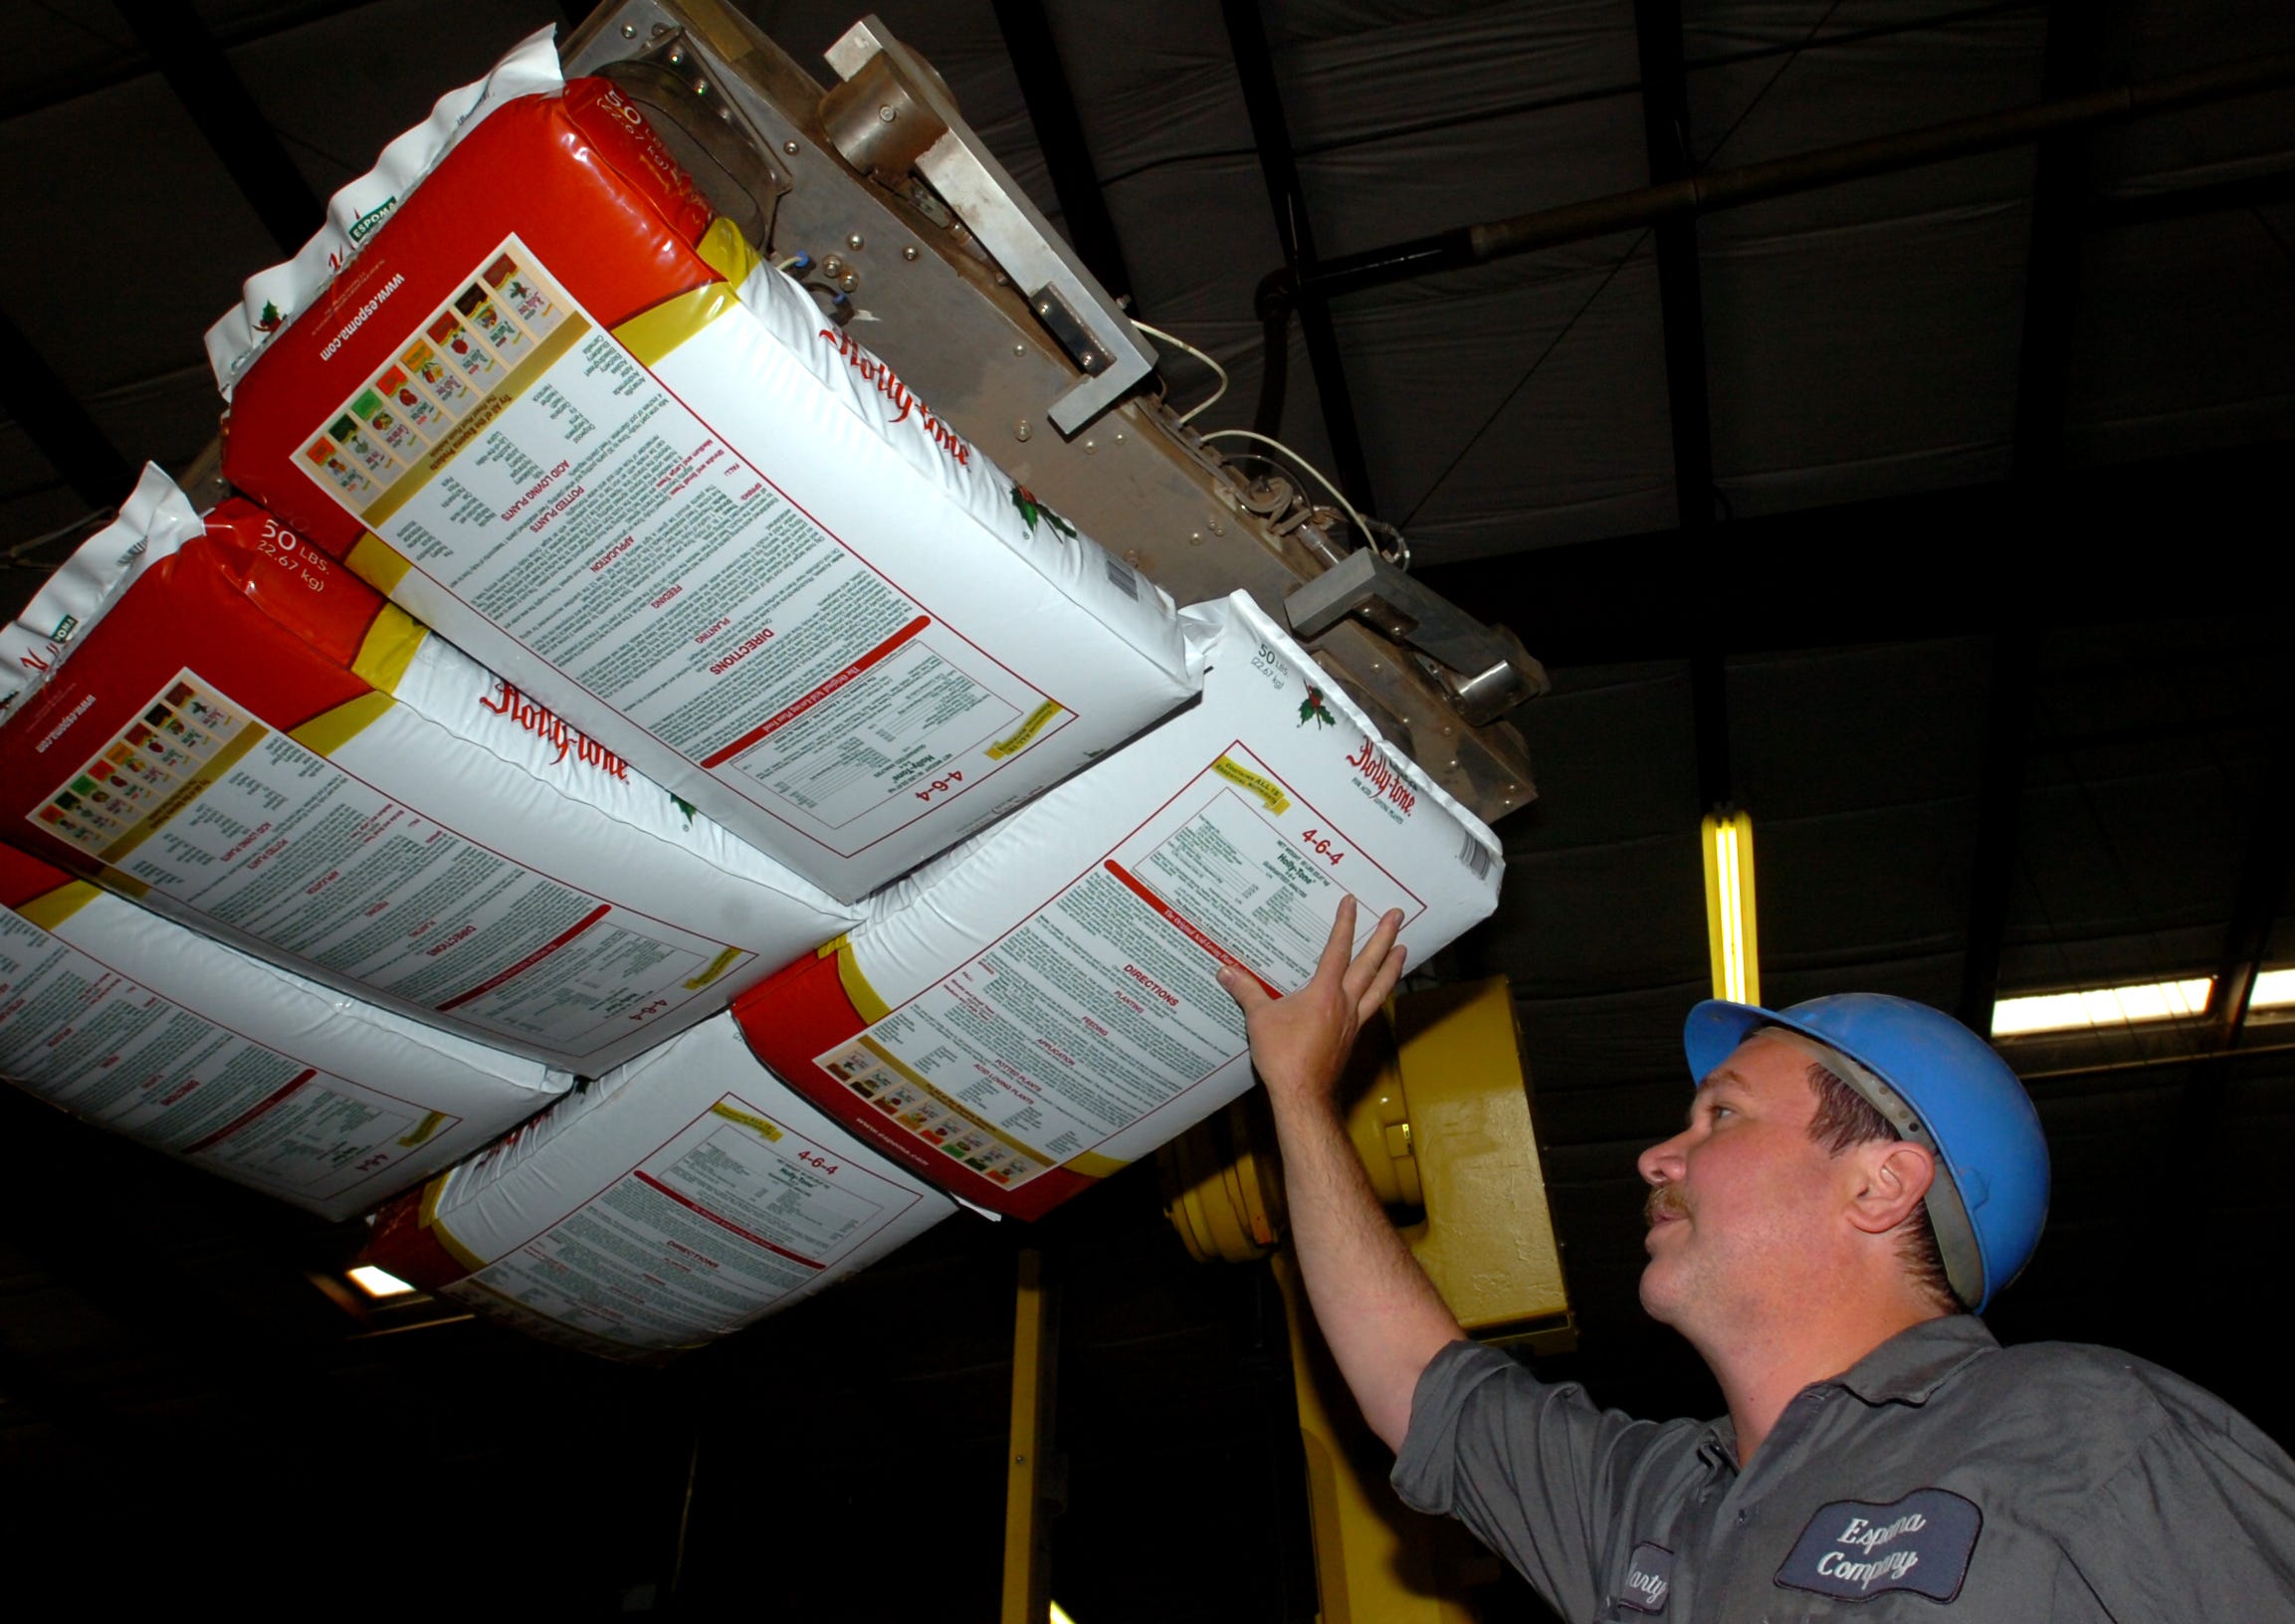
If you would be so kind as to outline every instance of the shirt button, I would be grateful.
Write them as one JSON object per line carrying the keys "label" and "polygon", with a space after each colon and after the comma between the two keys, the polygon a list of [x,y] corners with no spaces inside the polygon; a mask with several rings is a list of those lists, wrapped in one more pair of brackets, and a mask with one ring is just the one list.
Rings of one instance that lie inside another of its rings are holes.
{"label": "shirt button", "polygon": [[1749,1519],[1749,1513],[1742,1509],[1737,1515],[1736,1520],[1737,1524],[1741,1526],[1745,1524]]}

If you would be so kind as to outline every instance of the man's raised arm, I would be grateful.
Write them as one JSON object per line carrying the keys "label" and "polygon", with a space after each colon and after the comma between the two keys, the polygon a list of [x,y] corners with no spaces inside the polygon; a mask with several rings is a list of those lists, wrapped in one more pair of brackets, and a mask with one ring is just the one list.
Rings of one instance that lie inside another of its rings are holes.
{"label": "man's raised arm", "polygon": [[1276,1122],[1292,1240],[1319,1326],[1370,1427],[1391,1448],[1400,1449],[1418,1377],[1434,1354],[1464,1333],[1383,1212],[1346,1133],[1335,1093],[1359,1028],[1378,1011],[1401,974],[1405,951],[1396,944],[1402,914],[1389,913],[1350,962],[1356,904],[1344,899],[1317,971],[1306,985],[1282,999],[1271,998],[1248,977],[1224,969],[1219,980],[1245,1011],[1254,1065],[1267,1089]]}

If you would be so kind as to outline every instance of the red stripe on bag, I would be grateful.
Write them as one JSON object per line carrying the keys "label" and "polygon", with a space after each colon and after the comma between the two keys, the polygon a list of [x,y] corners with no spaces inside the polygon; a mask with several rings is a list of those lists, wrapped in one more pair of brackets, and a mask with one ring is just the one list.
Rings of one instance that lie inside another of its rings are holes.
{"label": "red stripe on bag", "polygon": [[610,906],[601,904],[583,918],[551,940],[487,980],[435,1007],[442,1013],[453,1010],[498,988],[565,945],[592,927],[611,912]]}
{"label": "red stripe on bag", "polygon": [[768,719],[702,760],[702,767],[711,770],[750,748],[891,656],[932,624],[929,617],[920,616],[817,688]]}
{"label": "red stripe on bag", "polygon": [[317,1074],[314,1068],[306,1068],[297,1077],[223,1127],[187,1146],[183,1153],[187,1155],[199,1154],[235,1134],[284,1101]]}

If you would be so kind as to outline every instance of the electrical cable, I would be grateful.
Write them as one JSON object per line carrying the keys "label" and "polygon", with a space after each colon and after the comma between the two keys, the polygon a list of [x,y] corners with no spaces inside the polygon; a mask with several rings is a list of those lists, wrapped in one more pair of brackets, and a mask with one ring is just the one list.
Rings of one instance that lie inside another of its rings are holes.
{"label": "electrical cable", "polygon": [[1524,373],[1470,436],[1435,479],[1426,487],[1403,520],[1411,522],[1480,443],[1610,285],[1639,252],[1652,233],[1652,228],[1644,228],[1568,318],[1539,352]]}
{"label": "electrical cable", "polygon": [[1176,419],[1181,424],[1186,424],[1221,398],[1227,390],[1229,382],[1228,374],[1222,366],[1208,354],[1175,335],[1135,318],[1132,325],[1150,337],[1184,351],[1211,371],[1217,379],[1217,385],[1212,394]]}
{"label": "electrical cable", "polygon": [[1834,0],[1798,44],[1792,48],[1706,154],[1695,162],[1695,168],[1700,171],[1710,168],[1725,147],[1787,71],[1796,64],[1802,54],[1816,43],[1818,36],[1841,7],[1843,0]]}

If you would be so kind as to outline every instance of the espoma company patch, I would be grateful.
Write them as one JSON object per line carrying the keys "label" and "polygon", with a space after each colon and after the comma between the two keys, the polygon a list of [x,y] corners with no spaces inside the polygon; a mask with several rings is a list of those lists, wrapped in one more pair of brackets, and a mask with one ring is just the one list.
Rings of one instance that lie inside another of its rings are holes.
{"label": "espoma company patch", "polygon": [[1960,1495],[1933,1488],[1918,1490],[1889,1505],[1844,1500],[1823,1506],[1812,1518],[1773,1579],[1777,1585],[1845,1599],[1858,1599],[1892,1590],[1910,1590],[1939,1601],[1953,1601],[1963,1584],[1982,1521],[1979,1507]]}

